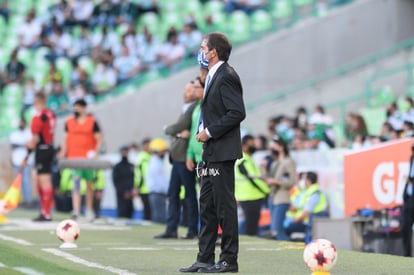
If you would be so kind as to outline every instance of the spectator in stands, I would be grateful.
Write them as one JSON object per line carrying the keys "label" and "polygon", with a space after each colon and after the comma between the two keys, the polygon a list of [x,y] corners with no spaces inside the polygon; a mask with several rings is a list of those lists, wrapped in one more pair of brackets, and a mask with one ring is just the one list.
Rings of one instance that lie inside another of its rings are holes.
{"label": "spectator in stands", "polygon": [[414,125],[413,121],[409,120],[404,120],[401,136],[402,138],[407,137],[413,137],[414,135]]}
{"label": "spectator in stands", "polygon": [[13,50],[11,54],[9,63],[6,66],[4,81],[4,84],[9,84],[13,83],[22,84],[23,79],[24,77],[24,73],[26,68],[24,64],[19,61],[17,57],[18,55],[18,50],[17,48]]}
{"label": "spectator in stands", "polygon": [[402,130],[403,120],[403,116],[399,111],[396,102],[392,102],[387,108],[386,113],[387,118],[387,122],[389,122],[393,129],[397,130],[398,131]]}
{"label": "spectator in stands", "polygon": [[347,115],[345,129],[345,133],[346,137],[349,142],[353,142],[356,135],[357,136],[366,136],[368,133],[366,124],[364,118],[360,115],[352,112]]}
{"label": "spectator in stands", "polygon": [[262,175],[265,175],[265,181],[270,187],[269,203],[271,214],[271,227],[272,233],[276,235],[276,240],[289,240],[289,238],[286,234],[283,227],[283,223],[285,219],[286,213],[288,211],[290,202],[289,193],[290,188],[296,184],[296,164],[290,156],[287,143],[281,138],[275,134],[270,145],[272,155],[275,157],[269,172],[266,172],[267,163],[263,162],[261,167],[262,171]]}
{"label": "spectator in stands", "polygon": [[7,24],[8,24],[9,20],[9,16],[10,14],[8,6],[8,0],[4,0],[1,4],[0,2],[0,16],[2,16]]}
{"label": "spectator in stands", "polygon": [[318,183],[318,178],[316,172],[307,172],[305,177],[306,181],[306,190],[301,199],[296,209],[291,209],[292,212],[299,211],[300,214],[295,214],[295,218],[293,220],[286,229],[286,233],[290,236],[294,232],[302,232],[306,234],[305,241],[308,244],[311,240],[311,232],[310,227],[312,222],[312,218],[317,216],[320,217],[329,217],[328,208],[328,201],[326,196],[319,188]]}
{"label": "spectator in stands", "polygon": [[91,48],[92,42],[92,38],[86,25],[82,25],[81,28],[80,37],[78,38],[73,38],[69,52],[69,55],[72,60],[74,59],[78,59],[83,56],[88,56],[91,54],[92,46]]}
{"label": "spectator in stands", "polygon": [[151,158],[149,162],[146,177],[146,183],[148,187],[149,191],[149,199],[151,206],[151,220],[155,222],[161,223],[165,223],[167,218],[166,211],[167,195],[169,183],[169,174],[166,170],[164,164],[164,157],[168,149],[166,142],[163,139],[157,138],[151,141],[150,145],[150,149],[152,153]]}
{"label": "spectator in stands", "polygon": [[324,107],[321,105],[317,105],[314,110],[314,111],[310,116],[308,122],[309,123],[327,125],[332,125],[333,121],[332,117],[327,114],[326,113]]}
{"label": "spectator in stands", "polygon": [[52,5],[50,8],[50,16],[56,20],[57,25],[64,27],[65,25],[66,20],[70,17],[70,11],[69,6],[67,2],[69,1],[65,0],[58,0],[56,4]]}
{"label": "spectator in stands", "polygon": [[167,41],[163,46],[161,50],[160,55],[162,63],[162,66],[168,68],[172,71],[176,71],[179,67],[185,55],[185,48],[183,45],[179,43],[178,39],[178,35],[177,31],[173,28],[168,32],[167,37]]}
{"label": "spectator in stands", "polygon": [[134,55],[129,54],[129,49],[125,44],[122,49],[122,54],[114,59],[114,67],[117,72],[117,79],[118,83],[121,83],[131,79],[137,75],[140,71],[140,62],[138,58]]}
{"label": "spectator in stands", "polygon": [[67,21],[69,25],[69,26],[80,25],[88,25],[89,22],[92,16],[94,8],[94,5],[92,0],[74,0],[72,1],[71,1],[69,5],[70,5],[69,10],[70,8],[70,17]]}
{"label": "spectator in stands", "polygon": [[288,117],[286,116],[281,116],[281,118],[279,122],[276,126],[276,131],[278,136],[280,136],[283,140],[289,144],[293,139],[295,134],[294,131],[293,127],[294,121]]}
{"label": "spectator in stands", "polygon": [[306,148],[307,142],[307,128],[294,128],[294,137],[291,143],[291,149],[294,150],[304,150],[308,148]]}
{"label": "spectator in stands", "polygon": [[154,38],[152,34],[148,29],[146,26],[144,29],[144,39],[140,45],[139,49],[138,50],[138,56],[142,63],[142,68],[145,70],[153,70],[157,68],[157,64],[159,60],[159,54],[161,49],[161,45],[156,38]]}
{"label": "spectator in stands", "polygon": [[231,13],[236,10],[241,10],[247,13],[247,14],[251,14],[252,13],[258,9],[263,8],[268,4],[268,0],[225,0],[224,12],[229,13]]}
{"label": "spectator in stands", "polygon": [[114,166],[112,176],[114,185],[116,190],[117,204],[117,211],[118,217],[132,218],[134,209],[132,200],[133,198],[134,172],[134,166],[129,162],[128,157],[128,146],[123,146],[120,151],[121,153],[121,161]]}
{"label": "spectator in stands", "polygon": [[60,82],[64,79],[63,78],[62,74],[58,71],[54,62],[49,62],[49,71],[46,75],[43,82],[44,89],[46,90],[46,93],[48,93],[51,91],[53,82],[56,81]]}
{"label": "spectator in stands", "polygon": [[88,87],[89,83],[88,74],[86,71],[86,70],[79,66],[79,63],[77,59],[73,59],[75,60],[72,60],[72,70],[70,78],[70,86],[73,87],[80,84],[86,87]]}
{"label": "spectator in stands", "polygon": [[280,120],[280,117],[276,116],[268,119],[267,123],[267,127],[268,137],[271,138],[276,134],[276,127]]}
{"label": "spectator in stands", "polygon": [[136,21],[138,17],[138,6],[131,3],[131,0],[122,0],[115,4],[114,10],[115,18],[115,20],[117,25],[125,23],[135,25]]}
{"label": "spectator in stands", "polygon": [[319,150],[328,150],[330,147],[325,140],[324,128],[324,124],[308,123],[307,136],[306,144],[305,147],[306,149]]}
{"label": "spectator in stands", "polygon": [[390,140],[392,133],[394,129],[393,126],[387,121],[383,123],[381,129],[380,134],[379,136],[381,141],[386,141]]}
{"label": "spectator in stands", "polygon": [[25,167],[21,168],[23,161],[28,154],[28,150],[25,145],[32,140],[32,135],[31,131],[27,128],[27,124],[24,118],[21,118],[19,124],[19,129],[12,132],[9,137],[9,141],[11,146],[12,152],[12,162],[16,176],[20,171],[22,175],[22,201],[24,206],[29,206],[33,203],[32,192],[31,172],[31,168],[33,164],[33,158],[30,158]]}
{"label": "spectator in stands", "polygon": [[35,19],[36,15],[35,9],[31,9],[27,15],[25,21],[17,31],[19,39],[19,44],[21,47],[25,47],[29,49],[35,49],[40,46],[40,37],[42,29],[41,24],[38,20]]}
{"label": "spectator in stands", "polygon": [[35,83],[33,78],[31,77],[29,77],[25,82],[23,89],[23,99],[21,113],[21,117],[25,117],[24,116],[27,110],[31,108],[33,105],[34,100],[34,96],[38,90],[37,89],[35,86]]}
{"label": "spectator in stands", "polygon": [[184,26],[182,32],[179,34],[178,39],[179,43],[183,45],[186,49],[187,56],[191,58],[197,56],[199,48],[200,43],[201,45],[202,38],[202,34],[198,29],[196,23],[193,21],[188,21]]}
{"label": "spectator in stands", "polygon": [[150,12],[159,13],[158,1],[156,0],[138,0],[136,1],[138,10],[138,15],[142,15],[143,13]]}
{"label": "spectator in stands", "polygon": [[364,148],[368,148],[371,146],[371,142],[370,141],[367,137],[367,135],[357,134],[356,134],[353,139],[352,141],[351,148],[354,150],[358,150]]}
{"label": "spectator in stands", "polygon": [[[139,43],[140,37],[137,33],[136,29],[134,25],[130,24],[128,27],[127,32],[122,36],[122,40],[121,41],[122,47],[127,46],[129,51],[130,56],[136,56],[139,47]],[[121,55],[123,50],[121,47],[121,50],[119,54],[120,55]]]}
{"label": "spectator in stands", "polygon": [[69,110],[69,99],[67,94],[64,90],[62,83],[59,81],[54,80],[53,82],[52,80],[52,89],[47,101],[47,107],[55,113],[61,113]]}
{"label": "spectator in stands", "polygon": [[48,47],[49,47],[51,51],[50,53],[46,55],[46,58],[51,62],[55,62],[57,58],[62,57],[67,57],[70,49],[72,45],[72,40],[71,36],[67,33],[62,31],[64,30],[60,27],[55,27],[52,35],[44,39],[43,44]]}
{"label": "spectator in stands", "polygon": [[295,128],[306,129],[307,127],[308,116],[306,108],[303,106],[301,106],[296,109],[296,115],[294,119],[293,126]]}
{"label": "spectator in stands", "polygon": [[413,120],[414,118],[414,100],[410,97],[408,96],[404,98],[404,101],[407,106],[404,111],[405,117],[405,119],[409,119]]}
{"label": "spectator in stands", "polygon": [[117,74],[115,70],[112,65],[108,62],[100,62],[96,67],[94,73],[92,77],[92,85],[93,93],[96,95],[102,94],[113,88],[116,84],[117,78]]}
{"label": "spectator in stands", "polygon": [[96,3],[94,7],[89,25],[92,29],[98,26],[103,26],[114,27],[116,23],[116,18],[115,11],[116,7],[112,0],[104,0],[101,2]]}
{"label": "spectator in stands", "polygon": [[98,52],[106,50],[116,50],[116,47],[117,49],[119,43],[117,34],[106,26],[103,26],[102,31],[97,33],[93,36],[93,46]]}

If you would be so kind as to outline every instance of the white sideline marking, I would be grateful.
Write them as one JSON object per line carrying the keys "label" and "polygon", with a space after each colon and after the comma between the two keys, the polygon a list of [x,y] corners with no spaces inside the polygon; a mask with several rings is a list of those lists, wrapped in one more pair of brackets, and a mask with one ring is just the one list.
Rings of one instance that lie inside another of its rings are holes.
{"label": "white sideline marking", "polygon": [[134,273],[132,273],[126,270],[120,269],[110,266],[105,266],[98,263],[92,262],[86,260],[60,250],[51,248],[43,248],[42,250],[46,252],[50,253],[56,256],[62,257],[66,259],[75,263],[85,265],[85,266],[104,270],[113,273],[123,275],[137,275]]}
{"label": "white sideline marking", "polygon": [[14,267],[13,269],[18,271],[26,275],[44,275],[44,273],[42,273],[27,267]]}
{"label": "white sideline marking", "polygon": [[116,247],[114,248],[108,248],[108,250],[113,250],[130,251],[158,251],[162,249],[150,247]]}
{"label": "white sideline marking", "polygon": [[14,242],[21,245],[27,246],[31,246],[33,244],[25,240],[12,237],[1,234],[0,235],[0,239],[8,241]]}
{"label": "white sideline marking", "polygon": [[5,268],[7,266],[5,265],[4,264],[0,262],[0,268]]}

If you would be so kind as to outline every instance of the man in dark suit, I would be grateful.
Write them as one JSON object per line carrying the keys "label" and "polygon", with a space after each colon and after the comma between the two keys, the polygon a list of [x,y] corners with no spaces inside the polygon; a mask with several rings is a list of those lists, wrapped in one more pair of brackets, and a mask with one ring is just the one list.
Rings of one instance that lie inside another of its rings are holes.
{"label": "man in dark suit", "polygon": [[411,257],[412,255],[412,228],[414,221],[414,142],[412,145],[412,154],[410,158],[410,163],[408,177],[404,190],[403,195],[403,202],[402,225],[401,229],[402,237],[404,252],[404,256]]}
{"label": "man in dark suit", "polygon": [[192,114],[196,104],[193,89],[193,83],[189,81],[184,90],[184,104],[183,109],[178,119],[175,123],[168,126],[164,129],[165,134],[170,135],[172,139],[169,152],[172,164],[172,168],[168,192],[168,197],[169,201],[167,215],[167,227],[165,232],[155,236],[153,238],[162,239],[177,238],[177,232],[180,219],[181,208],[180,197],[181,186],[183,185],[185,189],[185,204],[187,212],[187,217],[188,233],[181,238],[188,239],[193,239],[197,237],[198,231],[198,211],[197,196],[195,187],[196,183],[196,176],[194,171],[191,171],[186,168],[186,155],[189,142],[189,138],[190,134],[189,130],[191,126]]}
{"label": "man in dark suit", "polygon": [[[238,272],[238,265],[237,261],[239,244],[238,237],[237,207],[234,195],[235,180],[234,169],[235,160],[242,157],[240,130],[240,123],[245,119],[245,109],[242,94],[242,86],[239,76],[227,62],[231,52],[232,47],[226,36],[220,33],[210,33],[204,37],[201,45],[199,62],[208,62],[209,73],[206,79],[204,96],[201,108],[197,140],[203,143],[203,165],[197,172],[201,176],[200,207],[200,217],[199,250],[196,262],[188,267],[180,268],[180,272],[202,272],[207,273]],[[222,227],[221,252],[219,260],[215,265],[215,245],[217,237],[218,225]]]}

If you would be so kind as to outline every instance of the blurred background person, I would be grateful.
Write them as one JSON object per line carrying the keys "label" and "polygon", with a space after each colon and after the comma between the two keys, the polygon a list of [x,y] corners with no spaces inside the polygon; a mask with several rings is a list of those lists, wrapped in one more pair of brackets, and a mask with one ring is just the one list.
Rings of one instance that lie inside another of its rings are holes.
{"label": "blurred background person", "polygon": [[27,124],[24,118],[21,118],[19,124],[19,128],[11,133],[9,136],[9,141],[11,146],[12,152],[12,162],[16,177],[19,172],[21,172],[22,178],[21,189],[22,187],[22,201],[21,205],[25,207],[29,207],[33,206],[32,190],[31,171],[33,163],[32,164],[33,159],[31,157],[28,161],[25,167],[21,167],[25,158],[28,154],[28,150],[26,145],[32,138],[31,130],[27,128]]}
{"label": "blurred background person", "polygon": [[127,218],[131,219],[133,216],[133,203],[132,201],[133,197],[134,175],[134,166],[129,162],[128,157],[128,146],[124,146],[120,149],[121,157],[121,161],[113,167],[112,175],[113,183],[115,187],[116,191],[117,203],[117,214],[119,218]]}
{"label": "blurred background person", "polygon": [[148,166],[146,176],[146,183],[148,187],[149,193],[149,200],[151,207],[151,221],[159,223],[166,223],[167,216],[166,213],[168,188],[169,186],[169,180],[170,176],[166,169],[164,162],[164,158],[167,152],[168,148],[167,144],[162,138],[156,138],[150,141],[149,148],[151,153],[151,157]]}

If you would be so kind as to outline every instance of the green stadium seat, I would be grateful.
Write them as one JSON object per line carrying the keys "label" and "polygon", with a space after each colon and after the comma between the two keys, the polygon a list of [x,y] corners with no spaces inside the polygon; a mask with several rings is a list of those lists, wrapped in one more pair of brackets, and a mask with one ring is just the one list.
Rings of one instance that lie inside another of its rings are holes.
{"label": "green stadium seat", "polygon": [[278,0],[273,2],[271,10],[272,16],[277,20],[279,25],[283,26],[291,22],[293,15],[293,6],[291,0]]}
{"label": "green stadium seat", "polygon": [[269,31],[272,27],[272,18],[270,14],[266,11],[262,10],[259,10],[254,12],[251,16],[251,30],[254,32],[264,32]]}
{"label": "green stadium seat", "polygon": [[360,110],[360,113],[363,117],[366,123],[368,129],[368,133],[371,135],[379,135],[380,131],[381,131],[382,125],[386,120],[386,113],[385,108],[379,107],[375,107],[377,108],[364,108]]}
{"label": "green stadium seat", "polygon": [[31,66],[30,65],[33,61],[33,55],[32,51],[31,51],[26,48],[20,48],[18,52],[18,60],[27,66]]}
{"label": "green stadium seat", "polygon": [[147,26],[151,33],[155,34],[159,30],[160,26],[160,22],[159,18],[157,14],[153,12],[149,12],[142,15],[142,16],[139,20],[138,29],[142,31],[143,27],[146,26]]}
{"label": "green stadium seat", "polygon": [[231,13],[229,19],[228,24],[229,28],[228,31],[231,41],[233,41],[236,43],[247,41],[250,37],[251,32],[250,31],[250,22],[249,18],[245,12],[238,10]]}
{"label": "green stadium seat", "polygon": [[72,70],[72,66],[71,62],[68,58],[64,57],[59,57],[56,61],[56,67],[58,71],[62,74],[63,80],[63,86],[65,87],[69,87],[70,82],[70,78]]}
{"label": "green stadium seat", "polygon": [[223,12],[224,7],[224,3],[222,1],[216,0],[212,0],[207,2],[204,4],[204,11],[206,15],[212,15],[216,13],[220,13]]}
{"label": "green stadium seat", "polygon": [[386,86],[374,91],[373,90],[374,96],[370,99],[369,104],[369,106],[374,107],[384,106],[395,101],[396,97],[394,92],[390,86]]}
{"label": "green stadium seat", "polygon": [[84,69],[90,76],[92,76],[94,69],[95,66],[92,59],[90,57],[86,56],[83,56],[79,58],[78,62],[80,67]]}

